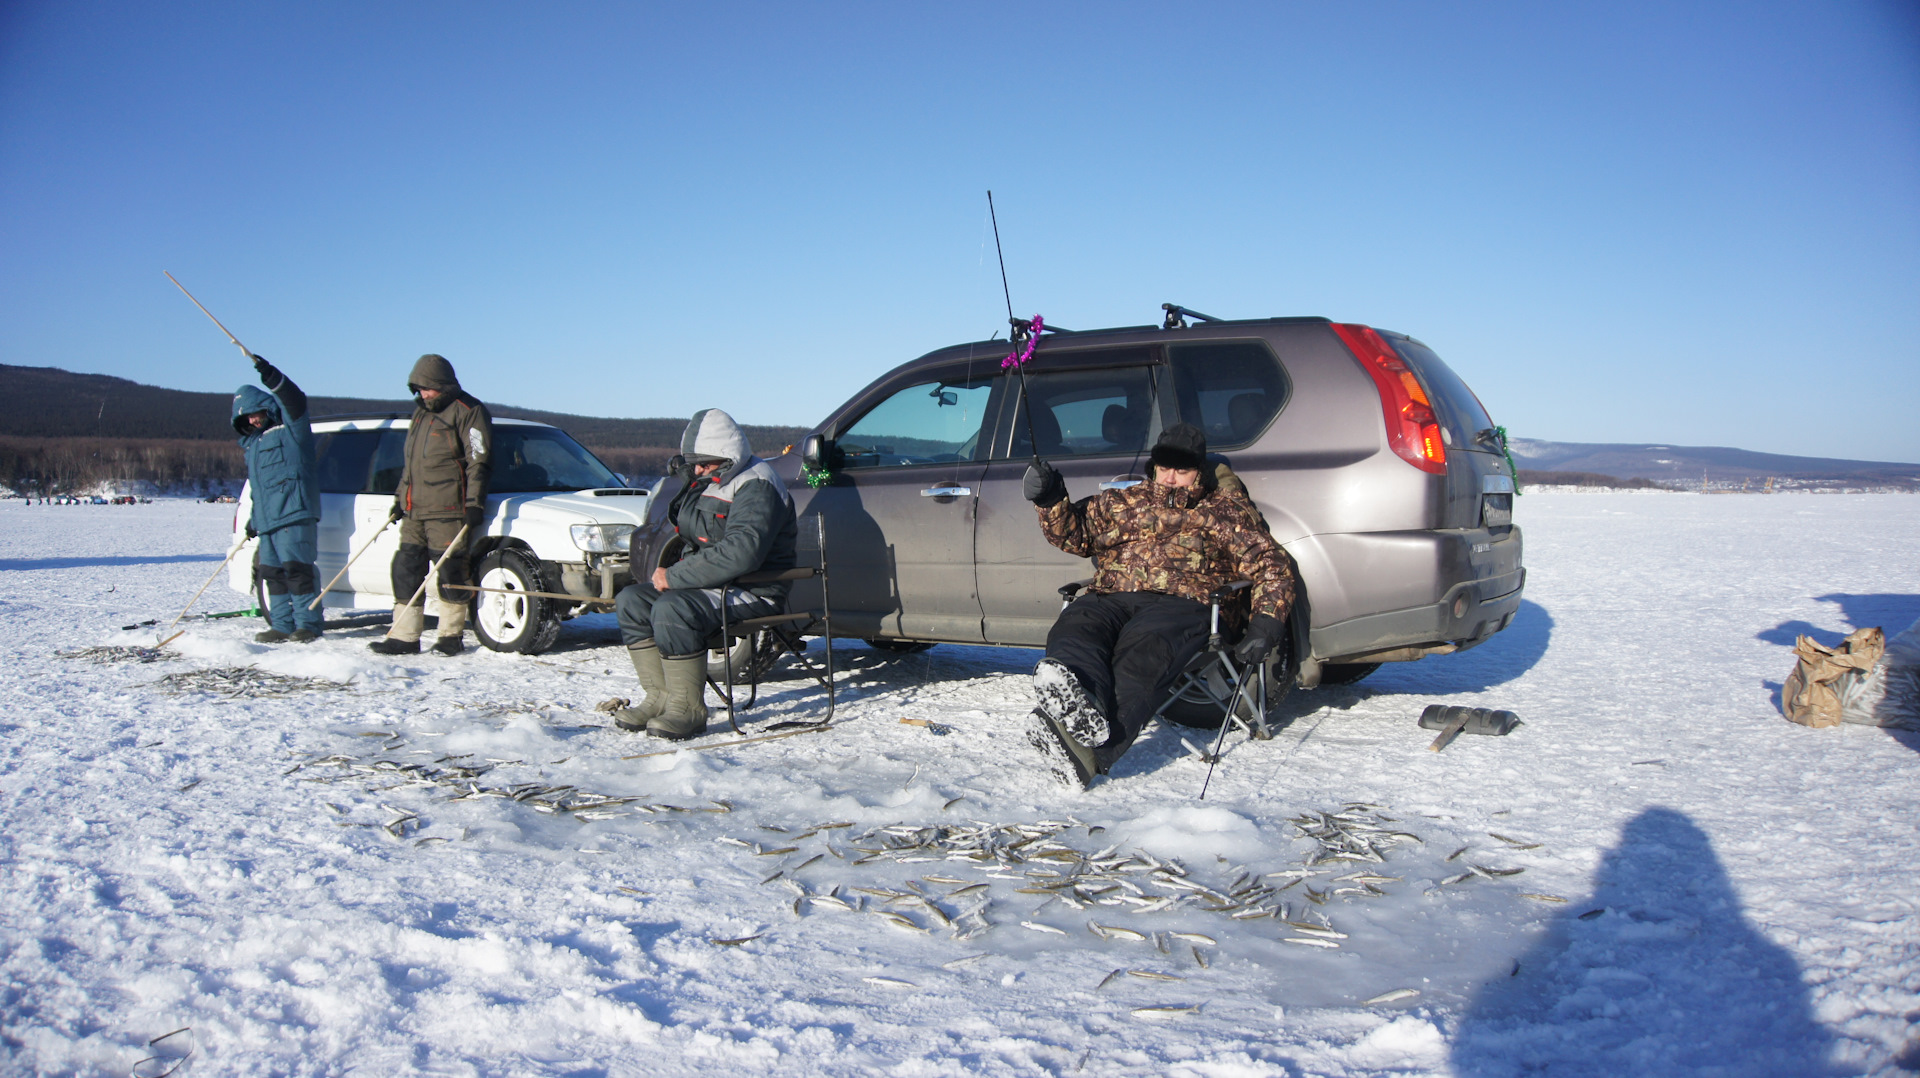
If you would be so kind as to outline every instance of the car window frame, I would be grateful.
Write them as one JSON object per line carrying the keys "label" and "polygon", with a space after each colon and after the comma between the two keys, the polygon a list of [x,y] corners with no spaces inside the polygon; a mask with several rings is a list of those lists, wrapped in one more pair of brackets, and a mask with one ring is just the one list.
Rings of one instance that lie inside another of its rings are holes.
{"label": "car window frame", "polygon": [[1241,337],[1211,337],[1169,343],[1166,360],[1168,382],[1164,392],[1172,401],[1178,421],[1190,423],[1206,431],[1205,415],[1199,414],[1189,415],[1181,381],[1172,353],[1174,348],[1200,348],[1227,345],[1254,345],[1264,351],[1272,360],[1279,374],[1283,390],[1280,404],[1246,440],[1216,443],[1209,437],[1209,452],[1228,452],[1246,449],[1256,444],[1285,414],[1295,395],[1296,383],[1292,372],[1271,341],[1258,335]]}
{"label": "car window frame", "polygon": [[866,474],[908,468],[949,466],[982,462],[991,448],[992,433],[999,429],[1006,391],[1004,373],[995,371],[995,359],[983,356],[975,359],[912,369],[876,388],[833,424],[827,435],[836,445],[853,426],[903,391],[932,383],[956,386],[985,378],[989,392],[982,413],[971,456],[955,461],[933,461],[902,464],[840,464],[836,470]]}
{"label": "car window frame", "polygon": [[[1164,347],[1157,342],[1040,352],[1030,364],[1026,373],[1030,376],[1104,369],[1149,368],[1149,378],[1157,380],[1152,393],[1146,446],[1136,453],[1098,453],[1063,456],[1058,459],[1075,461],[1124,458],[1144,460],[1154,436],[1176,417],[1169,411],[1166,397],[1169,375]],[[1002,412],[987,461],[1013,460],[1013,445],[1019,425],[1026,423],[1023,379],[1017,371],[1009,371],[1005,378]],[[1139,357],[1129,361],[1115,361],[1113,357],[1130,354]]]}

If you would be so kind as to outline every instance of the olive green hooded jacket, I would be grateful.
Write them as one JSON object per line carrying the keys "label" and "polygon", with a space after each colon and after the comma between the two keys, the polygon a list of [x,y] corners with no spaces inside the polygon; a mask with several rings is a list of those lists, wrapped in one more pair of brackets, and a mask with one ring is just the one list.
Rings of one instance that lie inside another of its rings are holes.
{"label": "olive green hooded jacket", "polygon": [[409,390],[438,389],[442,394],[430,404],[417,398],[405,447],[405,459],[395,502],[412,520],[461,519],[469,508],[484,508],[487,496],[493,443],[490,414],[485,405],[461,389],[452,365],[440,355],[421,355],[409,378]]}

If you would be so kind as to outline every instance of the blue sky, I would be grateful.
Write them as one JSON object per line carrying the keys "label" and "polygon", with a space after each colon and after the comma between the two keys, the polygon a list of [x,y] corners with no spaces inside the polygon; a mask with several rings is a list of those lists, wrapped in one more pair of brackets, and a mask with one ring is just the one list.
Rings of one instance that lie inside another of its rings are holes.
{"label": "blue sky", "polygon": [[1566,441],[1655,441],[1920,462],[1920,16],[1906,3],[973,5],[827,4],[112,4],[10,0],[0,23],[0,362],[99,372],[187,390],[231,390],[251,369],[160,273],[170,269],[244,341],[317,393],[398,396],[415,355],[442,352],[481,398],[592,415],[677,416],[718,404],[746,422],[810,424],[875,375],[928,350],[1003,329],[1005,314],[983,192],[994,189],[1016,310],[1076,328],[1149,323],[1168,300],[1228,318],[1311,313],[1413,333],[1446,357],[1515,435]]}

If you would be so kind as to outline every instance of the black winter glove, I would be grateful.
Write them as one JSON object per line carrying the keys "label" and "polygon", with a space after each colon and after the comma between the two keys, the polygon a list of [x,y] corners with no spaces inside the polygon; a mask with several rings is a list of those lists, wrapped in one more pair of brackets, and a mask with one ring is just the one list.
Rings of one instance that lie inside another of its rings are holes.
{"label": "black winter glove", "polygon": [[250,523],[244,526],[244,531],[246,539],[251,540],[257,538],[258,533],[255,527]]}
{"label": "black winter glove", "polygon": [[1257,664],[1263,661],[1279,641],[1282,629],[1280,621],[1269,614],[1256,614],[1251,618],[1247,631],[1233,651],[1235,659],[1244,664]]}
{"label": "black winter glove", "polygon": [[388,520],[390,524],[401,520],[406,516],[406,511],[403,504],[400,499],[396,498],[390,509]]}
{"label": "black winter glove", "polygon": [[1025,473],[1023,484],[1023,496],[1040,508],[1047,508],[1066,498],[1067,492],[1063,477],[1058,471],[1045,461],[1035,457]]}
{"label": "black winter glove", "polygon": [[483,508],[470,506],[465,511],[465,523],[468,529],[468,541],[483,533],[485,512]]}
{"label": "black winter glove", "polygon": [[250,353],[254,365],[263,385],[267,386],[270,390],[284,380],[284,376],[271,364],[261,356]]}
{"label": "black winter glove", "polygon": [[692,481],[694,474],[693,468],[683,455],[677,453],[667,462],[667,476],[688,483]]}

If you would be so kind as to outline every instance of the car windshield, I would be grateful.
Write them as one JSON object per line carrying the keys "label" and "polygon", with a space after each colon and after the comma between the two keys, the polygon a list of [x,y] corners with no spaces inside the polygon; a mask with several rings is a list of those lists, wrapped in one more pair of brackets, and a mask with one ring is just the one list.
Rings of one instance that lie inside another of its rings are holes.
{"label": "car windshield", "polygon": [[529,493],[620,487],[624,485],[616,475],[586,449],[564,432],[556,428],[502,424],[494,427],[493,465],[489,485],[491,493]]}

